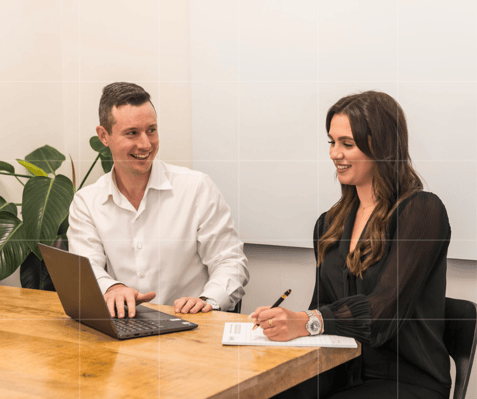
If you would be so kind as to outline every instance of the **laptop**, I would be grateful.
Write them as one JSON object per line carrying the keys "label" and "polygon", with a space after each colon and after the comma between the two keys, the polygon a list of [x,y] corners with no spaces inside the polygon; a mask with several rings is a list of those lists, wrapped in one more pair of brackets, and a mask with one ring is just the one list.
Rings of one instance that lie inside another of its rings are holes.
{"label": "laptop", "polygon": [[136,316],[132,318],[112,318],[105,302],[89,261],[86,257],[79,256],[60,249],[39,244],[39,248],[64,310],[66,314],[75,320],[118,339],[127,339],[195,329],[198,325],[168,314],[140,305],[136,306]]}

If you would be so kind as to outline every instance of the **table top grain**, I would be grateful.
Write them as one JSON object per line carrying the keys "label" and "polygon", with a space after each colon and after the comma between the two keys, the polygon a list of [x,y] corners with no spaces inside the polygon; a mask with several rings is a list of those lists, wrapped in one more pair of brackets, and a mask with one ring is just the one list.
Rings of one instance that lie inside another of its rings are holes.
{"label": "table top grain", "polygon": [[[25,398],[180,398],[267,398],[318,374],[358,356],[361,349],[312,348],[237,346],[222,346],[221,341],[225,322],[251,322],[246,315],[222,312],[215,312],[181,315],[185,319],[200,325],[196,329],[182,332],[120,341],[73,320],[65,314],[56,293],[12,287],[0,286],[1,303],[0,314],[0,397]],[[172,306],[146,305],[166,313],[174,314]]]}

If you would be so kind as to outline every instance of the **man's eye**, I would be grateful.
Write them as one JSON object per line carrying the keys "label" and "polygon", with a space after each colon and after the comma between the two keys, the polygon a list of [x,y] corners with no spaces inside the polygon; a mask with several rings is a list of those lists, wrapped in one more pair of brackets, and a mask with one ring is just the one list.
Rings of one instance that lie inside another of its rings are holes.
{"label": "man's eye", "polygon": [[329,144],[333,145],[336,143],[333,141],[328,141]]}
{"label": "man's eye", "polygon": [[151,134],[153,134],[158,130],[156,128],[151,128],[151,130],[150,128],[148,132]]}
{"label": "man's eye", "polygon": [[126,134],[128,135],[136,135],[137,132],[135,131],[131,131]]}

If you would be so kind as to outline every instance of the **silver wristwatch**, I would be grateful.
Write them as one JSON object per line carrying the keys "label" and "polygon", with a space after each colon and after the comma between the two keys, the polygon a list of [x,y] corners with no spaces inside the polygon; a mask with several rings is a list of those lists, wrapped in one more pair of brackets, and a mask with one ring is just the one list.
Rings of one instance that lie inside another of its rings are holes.
{"label": "silver wristwatch", "polygon": [[321,332],[322,324],[313,311],[308,310],[306,311],[305,311],[309,318],[309,320],[306,325],[306,328],[310,335],[317,335]]}
{"label": "silver wristwatch", "polygon": [[220,306],[218,302],[211,298],[204,297],[200,297],[200,299],[201,299],[212,306],[212,310],[215,311],[219,311],[221,310]]}

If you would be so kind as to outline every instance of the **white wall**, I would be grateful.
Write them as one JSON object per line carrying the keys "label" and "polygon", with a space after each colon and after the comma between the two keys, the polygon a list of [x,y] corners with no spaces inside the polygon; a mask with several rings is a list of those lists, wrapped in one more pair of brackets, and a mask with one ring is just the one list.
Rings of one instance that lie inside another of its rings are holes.
{"label": "white wall", "polygon": [[311,248],[310,232],[318,215],[327,210],[339,197],[339,186],[334,179],[334,167],[329,160],[325,123],[326,110],[342,96],[371,89],[387,92],[399,101],[407,114],[410,136],[410,151],[416,168],[424,177],[426,189],[439,195],[446,205],[453,228],[453,236],[448,255],[454,258],[477,259],[477,31],[477,3],[469,0],[399,1],[245,0],[235,1],[203,0],[191,3],[191,55],[193,154],[195,168],[209,173],[222,190],[232,209],[241,237],[245,242]]}
{"label": "white wall", "polygon": [[[0,18],[0,52],[2,59],[0,66],[0,126],[2,141],[0,148],[0,160],[13,164],[19,174],[26,171],[15,161],[47,143],[74,160],[78,186],[97,154],[89,147],[89,138],[94,135],[98,120],[98,106],[102,88],[113,81],[128,81],[140,84],[150,93],[159,117],[160,141],[160,157],[168,162],[188,166],[192,166],[192,147],[190,97],[189,0],[141,0],[140,5],[126,0],[22,0],[2,3]],[[10,202],[21,202],[22,186],[13,178],[0,175],[0,195]],[[98,163],[87,182],[94,182],[103,172]],[[71,178],[71,167],[68,159],[58,171]],[[19,285],[18,272],[0,284]]]}

